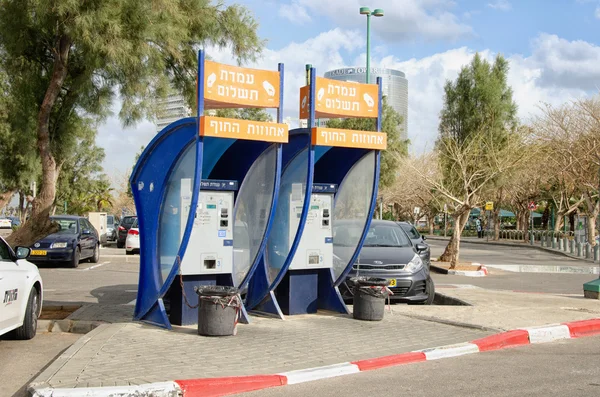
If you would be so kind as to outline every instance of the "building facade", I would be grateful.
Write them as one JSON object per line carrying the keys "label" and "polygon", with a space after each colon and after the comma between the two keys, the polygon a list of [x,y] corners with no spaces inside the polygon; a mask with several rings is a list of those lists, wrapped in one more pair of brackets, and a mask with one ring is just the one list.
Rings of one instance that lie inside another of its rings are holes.
{"label": "building facade", "polygon": [[[383,88],[382,86],[383,95],[387,97],[388,104],[403,117],[403,121],[401,135],[401,139],[407,139],[408,135],[407,123],[408,115],[408,81],[404,73],[398,70],[383,68],[376,68],[372,67],[370,71],[370,83],[375,83],[378,77],[382,77]],[[349,81],[361,83],[366,83],[366,67],[347,67],[326,72],[323,77],[341,81]]]}
{"label": "building facade", "polygon": [[173,93],[168,95],[165,99],[161,99],[157,101],[158,109],[158,113],[156,123],[157,132],[161,131],[165,127],[175,121],[192,115],[192,110],[187,105],[183,96],[177,93]]}

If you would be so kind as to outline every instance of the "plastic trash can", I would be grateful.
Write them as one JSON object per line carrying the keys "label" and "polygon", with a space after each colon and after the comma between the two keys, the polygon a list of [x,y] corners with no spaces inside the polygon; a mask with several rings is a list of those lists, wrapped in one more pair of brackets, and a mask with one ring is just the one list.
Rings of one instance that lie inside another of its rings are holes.
{"label": "plastic trash can", "polygon": [[356,277],[349,280],[354,287],[353,302],[353,319],[369,321],[379,321],[383,319],[385,306],[385,298],[389,296],[391,292],[387,287],[389,283],[387,279],[367,277]]}
{"label": "plastic trash can", "polygon": [[204,286],[196,288],[196,292],[199,296],[198,317],[198,334],[204,336],[231,336],[236,334],[239,315],[241,308],[241,299],[237,287],[221,286],[216,286]]}

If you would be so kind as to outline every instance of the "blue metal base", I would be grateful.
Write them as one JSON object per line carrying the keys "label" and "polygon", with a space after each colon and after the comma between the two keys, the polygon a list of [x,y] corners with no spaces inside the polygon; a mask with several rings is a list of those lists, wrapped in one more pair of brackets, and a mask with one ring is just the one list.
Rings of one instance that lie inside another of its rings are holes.
{"label": "blue metal base", "polygon": [[333,284],[330,269],[308,269],[306,270],[290,270],[276,289],[276,297],[284,314],[288,315],[307,314],[314,314],[320,309],[333,311],[341,313],[348,314],[349,311],[343,301],[338,289]]}
{"label": "blue metal base", "polygon": [[[188,304],[195,307],[199,302],[198,294],[194,291],[194,287],[212,285],[233,286],[231,274],[216,274],[214,275],[191,275],[183,276],[183,286],[188,302],[186,303],[183,295],[179,276],[176,277],[168,293],[170,305],[169,317],[171,324],[180,325],[193,325],[198,323],[198,308],[191,308]],[[243,303],[240,314],[240,323],[248,324],[250,321]]]}
{"label": "blue metal base", "polygon": [[157,303],[139,320],[142,322],[157,326],[163,328],[172,329],[168,319],[164,304],[162,299],[158,299]]}
{"label": "blue metal base", "polygon": [[270,314],[283,320],[285,319],[282,311],[277,300],[273,291],[270,291],[266,298],[252,310],[252,312],[263,314]]}

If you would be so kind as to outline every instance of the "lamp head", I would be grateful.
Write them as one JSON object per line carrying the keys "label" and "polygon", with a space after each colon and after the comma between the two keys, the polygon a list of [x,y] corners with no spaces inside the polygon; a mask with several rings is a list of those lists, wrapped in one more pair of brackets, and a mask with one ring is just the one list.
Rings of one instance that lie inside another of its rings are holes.
{"label": "lamp head", "polygon": [[369,7],[360,7],[359,11],[361,15],[370,15],[371,13],[371,9],[370,11]]}
{"label": "lamp head", "polygon": [[385,10],[377,8],[379,9],[375,9],[372,14],[373,15],[376,17],[383,17],[384,15],[384,11]]}

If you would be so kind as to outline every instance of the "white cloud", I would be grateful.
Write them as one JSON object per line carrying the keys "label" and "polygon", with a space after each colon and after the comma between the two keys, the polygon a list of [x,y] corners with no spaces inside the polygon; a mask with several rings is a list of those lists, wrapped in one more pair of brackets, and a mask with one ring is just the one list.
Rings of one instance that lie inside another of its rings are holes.
{"label": "white cloud", "polygon": [[596,6],[595,13],[595,17],[598,19],[600,19],[600,6],[598,6],[597,8]]}
{"label": "white cloud", "polygon": [[[600,70],[594,66],[600,63],[600,47],[581,41],[568,41],[553,35],[541,34],[531,42],[532,54],[518,54],[506,55],[511,64],[508,80],[514,91],[514,98],[519,107],[519,117],[525,122],[538,111],[537,107],[542,101],[553,104],[557,104],[597,92],[596,83],[600,81]],[[471,61],[475,51],[466,47],[461,47],[422,58],[402,61],[395,57],[376,52],[373,56],[372,65],[394,68],[405,71],[409,84],[408,136],[412,143],[411,151],[417,153],[432,149],[437,134],[438,118],[443,102],[443,87],[447,79],[455,79],[461,67]],[[245,66],[276,70],[278,62],[284,62],[285,68],[284,117],[298,118],[299,88],[305,84],[305,64],[309,63],[316,67],[319,75],[331,69],[364,63],[364,36],[357,31],[337,28],[323,33],[302,43],[291,43],[277,51],[266,49],[261,60]],[[105,170],[116,169],[123,171],[132,165],[135,154],[141,145],[146,145],[155,133],[153,124],[146,121],[134,129],[124,130],[113,116],[100,129],[98,144],[106,148]],[[214,61],[234,64],[230,51],[212,49],[207,51]],[[479,52],[491,62],[496,54],[490,49]]]}
{"label": "white cloud", "polygon": [[[465,36],[473,35],[472,27],[460,22],[455,14],[450,11],[455,5],[454,1],[446,0],[388,0],[380,2],[386,14],[381,18],[372,18],[372,30],[388,41],[393,42],[417,40],[434,40],[438,39],[452,41]],[[339,26],[346,28],[352,28],[366,25],[365,16],[359,14],[359,8],[364,5],[358,0],[296,0],[297,4],[311,10],[319,15],[324,15],[329,17]]]}
{"label": "white cloud", "polygon": [[310,22],[311,18],[308,14],[307,9],[297,3],[294,1],[289,4],[282,4],[279,9],[279,16],[287,19],[296,24],[302,24]]}
{"label": "white cloud", "polygon": [[503,11],[508,11],[512,9],[512,6],[509,1],[505,0],[499,0],[493,3],[488,3],[488,7],[498,10]]}

